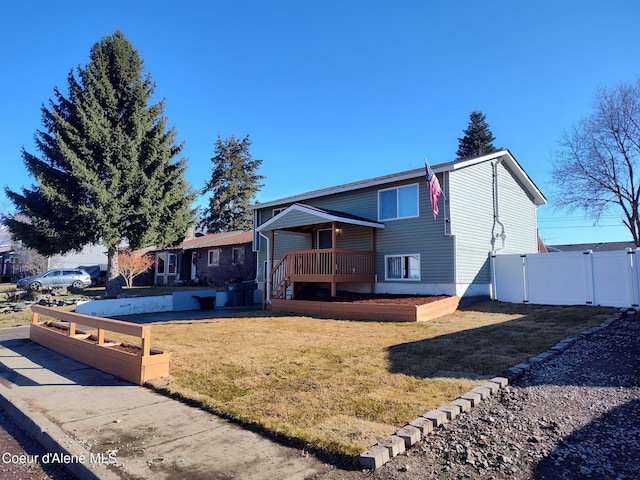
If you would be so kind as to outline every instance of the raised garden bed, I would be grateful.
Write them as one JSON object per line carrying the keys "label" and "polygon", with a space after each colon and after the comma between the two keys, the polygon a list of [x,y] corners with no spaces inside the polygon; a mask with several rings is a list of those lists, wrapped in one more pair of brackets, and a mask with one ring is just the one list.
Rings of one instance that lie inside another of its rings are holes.
{"label": "raised garden bed", "polygon": [[[131,323],[68,312],[52,308],[35,305],[31,307],[34,315],[30,330],[31,340],[75,360],[140,385],[152,378],[168,375],[170,371],[170,353],[150,348],[150,326]],[[105,331],[109,331],[141,338],[141,346],[105,339]],[[67,324],[54,321],[38,323],[39,314],[68,322]],[[76,325],[97,328],[96,333],[76,329]]]}
{"label": "raised garden bed", "polygon": [[452,313],[458,309],[459,300],[458,296],[418,296],[368,295],[357,294],[357,297],[351,298],[339,295],[335,298],[307,300],[294,300],[272,299],[269,309],[278,312],[294,313],[303,315],[360,320],[410,322],[426,321]]}

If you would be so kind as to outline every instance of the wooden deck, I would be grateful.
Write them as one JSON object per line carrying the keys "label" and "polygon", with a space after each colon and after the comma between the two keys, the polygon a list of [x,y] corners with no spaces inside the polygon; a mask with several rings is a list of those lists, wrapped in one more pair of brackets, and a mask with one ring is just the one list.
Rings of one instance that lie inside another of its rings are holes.
{"label": "wooden deck", "polygon": [[287,290],[297,282],[322,283],[330,283],[332,287],[332,292],[334,296],[337,283],[365,283],[373,285],[375,280],[374,267],[374,252],[342,249],[313,249],[287,252],[277,263],[271,271],[271,299],[284,299],[287,295]]}

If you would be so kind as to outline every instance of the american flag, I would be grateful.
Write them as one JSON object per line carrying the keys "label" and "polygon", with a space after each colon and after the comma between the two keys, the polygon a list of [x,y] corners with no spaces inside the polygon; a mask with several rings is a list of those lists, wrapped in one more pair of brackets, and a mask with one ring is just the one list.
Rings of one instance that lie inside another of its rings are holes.
{"label": "american flag", "polygon": [[442,193],[442,190],[439,182],[436,176],[433,172],[426,159],[424,160],[425,164],[426,178],[428,184],[433,214],[435,220],[439,212],[438,203],[439,198]]}

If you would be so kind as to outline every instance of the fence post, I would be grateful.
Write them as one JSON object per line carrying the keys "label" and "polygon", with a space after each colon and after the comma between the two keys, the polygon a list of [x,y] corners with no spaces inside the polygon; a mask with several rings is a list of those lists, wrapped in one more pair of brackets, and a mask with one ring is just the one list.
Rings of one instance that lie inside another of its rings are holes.
{"label": "fence post", "polygon": [[583,255],[587,257],[584,264],[585,268],[584,277],[586,281],[586,296],[585,303],[589,305],[596,305],[596,299],[595,282],[594,275],[592,250],[583,251]]}
{"label": "fence post", "polygon": [[527,258],[526,254],[521,255],[522,261],[522,265],[523,299],[523,303],[529,303],[528,281]]}
{"label": "fence post", "polygon": [[491,275],[492,279],[491,288],[491,299],[495,301],[498,300],[497,293],[497,283],[496,266],[495,264],[496,260],[496,256],[495,254],[491,254]]}
{"label": "fence post", "polygon": [[640,306],[640,282],[639,280],[640,270],[638,267],[638,258],[637,256],[640,251],[638,248],[634,249],[629,248],[628,252],[630,256],[630,260],[632,283],[631,287],[632,291],[632,305],[634,308]]}

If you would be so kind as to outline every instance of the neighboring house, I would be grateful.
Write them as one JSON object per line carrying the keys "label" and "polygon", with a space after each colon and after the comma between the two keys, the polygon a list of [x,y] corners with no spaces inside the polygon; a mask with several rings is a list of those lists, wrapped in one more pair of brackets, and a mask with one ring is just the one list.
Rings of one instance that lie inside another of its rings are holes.
{"label": "neighboring house", "polygon": [[9,239],[0,243],[0,277],[1,281],[6,282],[10,281],[11,278],[20,273],[21,269],[17,259],[17,250],[19,249],[19,245],[15,242]]}
{"label": "neighboring house", "polygon": [[100,271],[107,271],[107,261],[108,263],[107,247],[100,243],[98,244],[86,244],[81,250],[68,252],[64,254],[53,255],[47,258],[47,269],[76,268],[80,266],[98,266]]}
{"label": "neighboring house", "polygon": [[634,242],[630,241],[622,241],[618,242],[600,242],[594,243],[572,244],[555,245],[547,247],[553,252],[561,252],[582,251],[582,252],[590,250],[594,252],[624,250],[628,248],[635,249],[637,248]]}
{"label": "neighboring house", "polygon": [[287,299],[296,296],[296,284],[318,284],[329,288],[334,296],[337,290],[407,294],[489,295],[491,286],[490,259],[492,253],[532,253],[538,251],[537,207],[546,203],[546,199],[507,149],[489,155],[432,166],[444,193],[439,200],[439,215],[434,220],[424,168],[399,173],[305,193],[251,206],[254,213],[254,247],[258,254],[258,280],[266,283],[267,299]]}
{"label": "neighboring house", "polygon": [[5,282],[15,281],[20,278],[42,272],[47,269],[47,259],[39,254],[34,250],[23,246],[21,241],[9,240],[4,242],[0,243],[0,281]]}
{"label": "neighboring house", "polygon": [[155,285],[163,285],[179,283],[200,283],[221,286],[230,281],[255,279],[256,254],[252,249],[252,232],[233,231],[221,233],[198,236],[186,240],[177,246],[164,250],[155,252],[156,259],[154,281]]}

